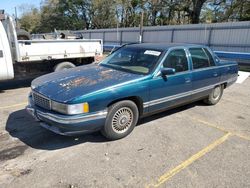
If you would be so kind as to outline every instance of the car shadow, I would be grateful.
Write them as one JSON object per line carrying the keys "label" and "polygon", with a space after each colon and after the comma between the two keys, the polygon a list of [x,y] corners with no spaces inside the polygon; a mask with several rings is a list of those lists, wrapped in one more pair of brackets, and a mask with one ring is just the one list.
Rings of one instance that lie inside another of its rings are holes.
{"label": "car shadow", "polygon": [[[24,143],[29,146],[36,149],[49,150],[55,150],[64,148],[84,143],[88,142],[92,142],[96,143],[101,142],[110,142],[98,132],[90,134],[75,136],[62,136],[54,133],[39,126],[39,123],[34,121],[34,120],[23,108],[22,110],[16,111],[10,114],[7,121],[6,126],[6,130],[12,137],[17,138]],[[200,102],[196,102],[190,104],[173,109],[166,111],[153,115],[140,119],[138,126],[141,126],[149,122],[183,111],[187,110],[194,107],[204,105]]]}
{"label": "car shadow", "polygon": [[0,93],[4,93],[4,90],[15,89],[19,88],[28,87],[30,86],[32,81],[35,77],[33,77],[31,78],[19,80],[13,80],[1,81],[0,84]]}
{"label": "car shadow", "polygon": [[140,119],[137,126],[139,126],[147,123],[151,121],[153,121],[157,119],[163,118],[164,117],[169,116],[176,113],[190,109],[196,106],[207,106],[204,102],[200,101],[196,101],[196,102],[191,103],[181,106],[174,108],[168,109],[170,110],[165,110],[161,112],[148,116],[144,117],[145,118]]}
{"label": "car shadow", "polygon": [[29,146],[36,149],[49,150],[55,150],[68,147],[75,145],[80,144],[87,142],[108,142],[108,140],[103,137],[99,132],[91,134],[86,135],[74,136],[62,136],[54,133],[39,126],[39,122],[34,121],[34,120],[23,108],[22,110],[16,111],[10,114],[7,120],[6,126],[6,130],[12,137],[17,138],[24,143]]}

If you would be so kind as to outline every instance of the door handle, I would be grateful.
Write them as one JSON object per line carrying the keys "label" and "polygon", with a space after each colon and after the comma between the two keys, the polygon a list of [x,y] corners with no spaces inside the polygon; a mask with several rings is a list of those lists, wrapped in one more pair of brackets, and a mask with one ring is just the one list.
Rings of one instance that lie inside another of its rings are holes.
{"label": "door handle", "polygon": [[217,71],[216,73],[215,71],[213,74],[214,77],[217,77],[218,75]]}
{"label": "door handle", "polygon": [[185,83],[190,83],[191,81],[191,79],[189,78],[185,78]]}
{"label": "door handle", "polygon": [[4,51],[0,50],[0,58],[4,57],[3,56],[3,52]]}

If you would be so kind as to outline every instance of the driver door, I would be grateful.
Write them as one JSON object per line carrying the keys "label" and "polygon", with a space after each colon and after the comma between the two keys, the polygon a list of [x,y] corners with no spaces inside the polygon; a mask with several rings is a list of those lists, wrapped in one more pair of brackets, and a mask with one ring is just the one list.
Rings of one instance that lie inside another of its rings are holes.
{"label": "driver door", "polygon": [[175,68],[175,74],[171,75],[164,76],[160,74],[160,73],[153,77],[149,84],[150,91],[149,92],[149,101],[145,103],[145,107],[148,107],[149,111],[147,112],[152,112],[160,110],[181,104],[186,102],[191,99],[192,85],[192,74],[190,70],[190,64],[188,60],[186,51],[182,48],[180,49],[172,49],[167,55],[161,66],[167,68]]}

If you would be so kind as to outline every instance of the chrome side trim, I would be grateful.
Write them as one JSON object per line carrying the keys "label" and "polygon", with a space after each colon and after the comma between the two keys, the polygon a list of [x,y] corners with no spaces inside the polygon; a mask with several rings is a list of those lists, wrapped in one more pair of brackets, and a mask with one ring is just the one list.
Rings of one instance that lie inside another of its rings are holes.
{"label": "chrome side trim", "polygon": [[43,112],[35,108],[34,107],[32,102],[29,97],[29,104],[30,105],[26,106],[26,110],[38,121],[39,121],[44,118],[52,121],[55,122],[63,124],[84,123],[83,122],[95,120],[102,119],[106,118],[108,112],[107,109],[88,114],[77,115],[73,116],[69,115],[58,115],[47,112]]}
{"label": "chrome side trim", "polygon": [[154,100],[143,103],[143,107],[145,108],[155,105],[159,104],[173,100],[181,98],[195,94],[214,88],[214,86],[221,84],[222,83],[218,83],[218,84],[211,85],[204,87],[191,91],[185,92],[175,95],[173,95],[166,97]]}
{"label": "chrome side trim", "polygon": [[236,78],[232,78],[228,79],[228,83],[233,83],[237,81],[237,76]]}
{"label": "chrome side trim", "polygon": [[39,120],[40,118],[45,118],[52,121],[59,123],[66,124],[78,123],[82,123],[88,121],[96,120],[106,118],[108,112],[107,111],[107,110],[100,111],[87,115],[78,116],[80,115],[76,116],[78,117],[74,116],[56,115],[49,113],[43,112],[39,110],[36,110],[36,114]]}
{"label": "chrome side trim", "polygon": [[44,112],[34,107],[34,103],[32,99],[32,98],[31,94],[28,99],[29,104],[26,106],[26,110],[38,121],[41,121],[42,118],[44,118],[58,123],[65,124],[81,123],[89,121],[101,119],[105,119],[108,113],[107,109],[90,113],[83,114],[77,115],[69,115],[53,114],[49,112]]}
{"label": "chrome side trim", "polygon": [[234,78],[231,78],[223,82],[220,82],[216,84],[211,85],[204,87],[191,91],[185,92],[175,95],[173,95],[166,97],[154,100],[153,100],[146,102],[143,103],[143,108],[145,108],[155,105],[159,104],[173,100],[188,96],[195,94],[212,89],[216,86],[222,84],[226,82],[229,83],[233,83],[237,81],[237,77],[232,77]]}
{"label": "chrome side trim", "polygon": [[49,125],[43,122],[40,122],[40,126],[53,132],[57,134],[58,134],[66,136],[66,134],[65,134],[58,129],[58,128],[53,126],[49,126]]}
{"label": "chrome side trim", "polygon": [[81,131],[70,131],[64,132],[59,129],[59,128],[52,126],[51,126],[44,122],[40,122],[40,126],[53,132],[60,135],[66,136],[70,136],[77,135],[85,133],[94,132],[94,131],[83,130]]}
{"label": "chrome side trim", "polygon": [[27,107],[26,105],[26,110],[35,120],[36,121],[41,121],[36,117],[35,113],[35,109],[33,108],[29,105]]}

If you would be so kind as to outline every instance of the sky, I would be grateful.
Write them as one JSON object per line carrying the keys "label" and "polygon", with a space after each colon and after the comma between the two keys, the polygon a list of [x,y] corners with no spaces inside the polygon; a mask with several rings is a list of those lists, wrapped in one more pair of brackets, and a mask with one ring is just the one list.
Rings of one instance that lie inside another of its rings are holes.
{"label": "sky", "polygon": [[38,8],[39,8],[40,4],[40,2],[43,0],[0,0],[0,9],[4,9],[6,13],[9,13],[7,14],[13,15],[15,12],[15,7],[17,7],[17,13],[18,17],[19,17],[21,13],[18,7],[20,7],[22,5],[33,5]]}

